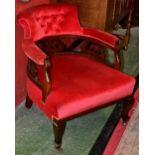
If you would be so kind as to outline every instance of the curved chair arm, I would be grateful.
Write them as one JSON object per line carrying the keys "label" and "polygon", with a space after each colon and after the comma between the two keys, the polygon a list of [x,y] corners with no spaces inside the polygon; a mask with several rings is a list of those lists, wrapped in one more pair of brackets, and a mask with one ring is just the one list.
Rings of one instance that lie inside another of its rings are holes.
{"label": "curved chair arm", "polygon": [[37,46],[32,39],[24,39],[22,45],[25,53],[27,57],[33,61],[37,64],[40,65],[44,65],[44,61],[47,57],[47,55],[38,47]]}
{"label": "curved chair arm", "polygon": [[83,28],[83,33],[84,35],[96,40],[97,40],[110,47],[114,49],[117,48],[116,46],[119,40],[118,37],[115,36],[111,34],[110,33],[95,29],[91,28]]}
{"label": "curved chair arm", "polygon": [[49,57],[38,47],[35,44],[31,39],[25,39],[22,44],[25,51],[24,51],[27,57],[37,64],[43,66],[43,70],[45,78],[45,82],[43,84],[39,84],[42,83],[38,80],[37,76],[33,79],[30,75],[30,78],[40,87],[41,85],[42,91],[42,101],[45,102],[46,98],[48,95],[51,89],[51,78],[49,72],[49,70],[51,66],[49,59]]}
{"label": "curved chair arm", "polygon": [[120,70],[122,64],[121,59],[119,52],[120,51],[119,38],[115,36],[114,35],[107,32],[102,31],[91,28],[83,28],[83,33],[84,35],[89,37],[90,38],[97,40],[103,43],[104,45],[109,47],[113,49],[115,58],[114,68]]}

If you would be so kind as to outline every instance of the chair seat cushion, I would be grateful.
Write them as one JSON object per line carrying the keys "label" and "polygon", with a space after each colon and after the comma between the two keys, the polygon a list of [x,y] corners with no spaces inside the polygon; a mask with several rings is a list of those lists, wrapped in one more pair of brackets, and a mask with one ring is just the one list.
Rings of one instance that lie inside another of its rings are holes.
{"label": "chair seat cushion", "polygon": [[[27,83],[27,87],[28,93],[31,98],[39,107],[49,118],[63,119],[74,115],[94,108],[103,105],[107,105],[111,102],[122,98],[131,95],[135,84],[135,80],[133,77],[111,68],[102,63],[96,61],[90,58],[76,54],[65,54],[61,55],[56,55],[51,58],[52,64],[51,70],[52,80],[52,90],[48,96],[45,103],[42,102],[42,93],[41,89],[36,86],[32,81],[28,79]],[[44,81],[43,77],[42,68],[38,66],[38,72],[40,80]]]}

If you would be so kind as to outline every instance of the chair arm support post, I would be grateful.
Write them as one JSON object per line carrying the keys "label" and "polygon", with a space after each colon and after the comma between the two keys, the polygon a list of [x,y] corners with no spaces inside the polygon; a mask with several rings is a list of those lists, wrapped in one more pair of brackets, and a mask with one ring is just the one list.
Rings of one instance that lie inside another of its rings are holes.
{"label": "chair arm support post", "polygon": [[44,103],[51,89],[51,78],[49,73],[50,67],[51,69],[51,64],[49,58],[50,57],[46,57],[44,60],[43,71],[44,71],[45,83],[43,85],[42,96],[42,100]]}
{"label": "chair arm support post", "polygon": [[119,43],[117,41],[116,46],[114,50],[114,54],[115,58],[114,67],[115,69],[120,70],[121,68],[122,63],[120,53],[121,47]]}

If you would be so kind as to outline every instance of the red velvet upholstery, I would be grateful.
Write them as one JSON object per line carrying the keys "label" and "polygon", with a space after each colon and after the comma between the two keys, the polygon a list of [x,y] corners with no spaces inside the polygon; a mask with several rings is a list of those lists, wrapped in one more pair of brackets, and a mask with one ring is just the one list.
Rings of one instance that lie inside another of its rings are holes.
{"label": "red velvet upholstery", "polygon": [[46,58],[46,54],[34,43],[31,39],[26,39],[25,41],[24,39],[22,46],[24,49],[24,51],[27,57],[34,61],[35,63],[39,65],[43,65],[44,63],[44,59]]}
{"label": "red velvet upholstery", "polygon": [[51,5],[42,5],[39,7],[34,7],[34,8],[27,11],[18,17],[19,21],[20,24],[24,27],[25,31],[25,38],[33,38],[33,40],[37,40],[43,37],[50,35],[62,34],[66,34],[66,32],[69,32],[73,34],[75,33],[77,34],[82,31],[77,17],[77,7],[72,5],[58,4],[53,4]]}
{"label": "red velvet upholstery", "polygon": [[20,15],[18,17],[18,22],[24,29],[25,38],[30,40],[30,38],[34,41],[38,40],[44,37],[54,35],[52,36],[61,35],[74,35],[85,36],[94,39],[98,40],[106,44],[110,47],[114,48],[116,44],[117,41],[118,43],[118,38],[113,35],[110,34],[102,31],[90,28],[84,28],[80,26],[77,14],[77,8],[75,5],[63,4],[53,4],[51,5],[43,5],[32,8],[34,9],[30,9],[24,13],[24,12]]}
{"label": "red velvet upholstery", "polygon": [[112,35],[109,33],[94,29],[90,28],[83,28],[83,31],[81,35],[94,39],[104,43],[105,44],[112,48],[115,48],[116,46],[117,41],[118,43],[118,38],[113,35]]}
{"label": "red velvet upholstery", "polygon": [[[130,76],[108,67],[105,65],[89,58],[75,54],[67,54],[65,55],[59,55],[55,56],[51,59],[53,66],[51,71],[52,79],[52,91],[48,96],[45,103],[42,102],[42,91],[32,82],[28,79],[27,87],[29,95],[33,100],[48,116],[50,118],[64,119],[65,118],[96,107],[100,105],[105,105],[112,101],[131,95],[135,83],[135,79]],[[44,81],[43,74],[41,68],[42,67],[38,67],[40,81]]]}
{"label": "red velvet upholstery", "polygon": [[99,41],[108,46],[112,48],[115,48],[118,41],[118,38],[113,35],[110,34],[102,31],[90,28],[85,28],[81,27],[78,20],[77,11],[77,7],[73,5],[65,4],[54,4],[50,5],[42,5],[35,7],[32,9],[27,10],[18,16],[18,22],[24,29],[24,33],[26,41],[23,42],[23,47],[25,50],[25,54],[31,59],[38,64],[42,65],[46,56],[34,43],[34,41],[36,41],[42,38],[47,36],[74,35],[81,36],[94,39]]}
{"label": "red velvet upholstery", "polygon": [[[15,26],[15,61],[16,59],[15,64],[15,102],[17,107],[23,101],[26,96],[27,92],[26,91],[26,70],[27,60],[26,56],[25,56],[21,45],[24,37],[23,29],[20,27],[16,25]],[[23,3],[22,0],[15,0],[15,14],[16,16],[21,12],[24,10],[29,9],[27,8],[33,7],[37,5],[46,4],[51,2],[51,0],[29,0],[29,2]]]}
{"label": "red velvet upholstery", "polygon": [[[52,90],[46,99],[45,103],[43,103],[42,98],[42,90],[28,78],[27,86],[28,94],[33,101],[39,106],[41,110],[45,112],[49,118],[63,119],[70,116],[89,110],[101,105],[105,105],[111,102],[122,98],[131,95],[134,87],[135,82],[134,78],[127,75],[111,68],[110,68],[103,64],[89,58],[75,54],[67,54],[63,55],[59,55],[52,57],[51,61],[52,63],[51,74],[52,80],[51,87],[52,85]],[[44,65],[44,59],[46,58],[46,54],[37,47],[34,42],[45,37],[50,36],[73,35],[81,36],[94,39],[100,42],[113,49],[113,50],[117,49],[116,43],[118,42],[118,38],[109,33],[94,29],[88,28],[84,28],[80,26],[77,14],[77,7],[73,5],[67,4],[54,4],[50,5],[41,5],[30,9],[23,13],[18,16],[18,23],[24,28],[25,40],[23,43],[23,47],[27,56],[36,63],[40,65]],[[42,67],[38,67],[39,78],[44,84],[44,75],[42,71]]]}

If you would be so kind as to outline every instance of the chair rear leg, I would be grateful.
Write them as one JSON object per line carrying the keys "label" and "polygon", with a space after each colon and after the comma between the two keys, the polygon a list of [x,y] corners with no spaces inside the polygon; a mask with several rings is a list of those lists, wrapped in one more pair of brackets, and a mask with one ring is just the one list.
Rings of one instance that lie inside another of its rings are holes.
{"label": "chair rear leg", "polygon": [[136,79],[136,84],[135,84],[133,92],[131,96],[127,98],[127,99],[123,105],[122,117],[123,121],[123,125],[127,125],[126,124],[129,119],[128,112],[129,114],[130,108],[131,110],[133,103],[134,105],[134,95],[137,89],[138,87],[139,89],[139,74],[135,77]]}
{"label": "chair rear leg", "polygon": [[57,149],[61,148],[62,140],[63,135],[65,130],[66,124],[66,122],[62,122],[61,120],[61,122],[53,120],[55,121],[53,121],[53,125],[55,140],[55,148]]}
{"label": "chair rear leg", "polygon": [[129,119],[129,115],[128,114],[131,108],[132,108],[133,102],[133,98],[131,97],[129,97],[123,105],[122,114],[123,125],[126,125]]}
{"label": "chair rear leg", "polygon": [[29,96],[28,97],[28,93],[27,95],[25,104],[26,108],[30,109],[31,108],[33,103]]}

